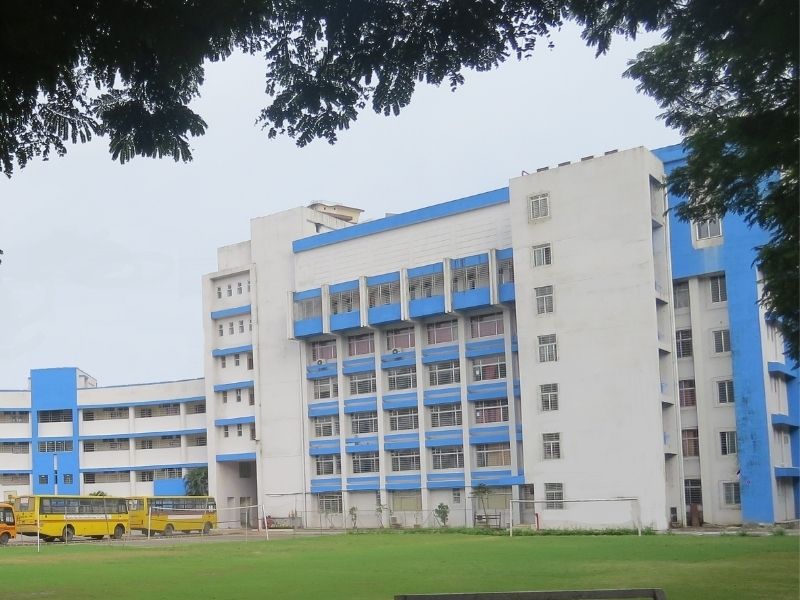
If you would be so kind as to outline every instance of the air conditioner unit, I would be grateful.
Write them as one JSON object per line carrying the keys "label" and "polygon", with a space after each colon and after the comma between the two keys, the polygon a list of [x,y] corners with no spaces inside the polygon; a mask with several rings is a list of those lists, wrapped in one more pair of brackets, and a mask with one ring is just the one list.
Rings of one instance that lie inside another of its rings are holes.
{"label": "air conditioner unit", "polygon": [[398,348],[393,348],[391,351],[392,354],[398,354],[402,351]]}
{"label": "air conditioner unit", "polygon": [[326,363],[327,362],[323,359],[318,359],[316,362],[317,365],[322,365]]}
{"label": "air conditioner unit", "polygon": [[390,525],[393,526],[399,526],[401,525],[401,521],[399,517],[395,516],[391,516],[390,519]]}

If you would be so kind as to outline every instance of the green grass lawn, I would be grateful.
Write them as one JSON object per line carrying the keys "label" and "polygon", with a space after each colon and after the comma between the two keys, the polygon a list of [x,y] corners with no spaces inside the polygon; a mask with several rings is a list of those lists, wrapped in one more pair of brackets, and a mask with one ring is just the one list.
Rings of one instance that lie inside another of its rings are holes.
{"label": "green grass lawn", "polygon": [[333,536],[265,541],[201,543],[148,547],[99,544],[66,546],[48,543],[37,556],[35,547],[7,547],[0,550],[1,598],[5,600],[26,598],[179,600],[186,599],[390,599],[401,593],[458,592],[629,587],[663,587],[671,599],[798,599],[798,537],[691,537],[687,536],[509,537],[389,534]]}

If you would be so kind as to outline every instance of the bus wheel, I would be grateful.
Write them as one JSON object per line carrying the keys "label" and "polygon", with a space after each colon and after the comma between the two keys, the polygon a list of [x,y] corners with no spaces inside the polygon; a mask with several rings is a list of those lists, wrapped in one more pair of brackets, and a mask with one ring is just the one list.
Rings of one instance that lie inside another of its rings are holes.
{"label": "bus wheel", "polygon": [[163,535],[168,536],[172,536],[174,533],[174,526],[171,524],[167,524],[164,529],[163,534]]}
{"label": "bus wheel", "polygon": [[122,538],[125,532],[125,529],[123,525],[119,524],[115,527],[113,534],[113,538],[118,540]]}
{"label": "bus wheel", "polygon": [[64,529],[62,533],[62,540],[66,542],[70,542],[73,540],[75,533],[73,528],[71,525],[67,525]]}
{"label": "bus wheel", "polygon": [[207,535],[210,533],[212,526],[210,522],[206,522],[203,527],[202,534]]}
{"label": "bus wheel", "polygon": [[9,542],[10,538],[10,534],[6,532],[0,534],[0,545],[5,545]]}

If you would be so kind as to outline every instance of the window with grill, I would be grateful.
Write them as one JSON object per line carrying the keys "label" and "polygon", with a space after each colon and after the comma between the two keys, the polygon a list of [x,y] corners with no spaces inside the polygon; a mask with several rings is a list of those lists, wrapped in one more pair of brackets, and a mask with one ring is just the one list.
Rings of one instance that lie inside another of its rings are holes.
{"label": "window with grill", "polygon": [[355,374],[348,376],[349,388],[350,395],[366,394],[375,393],[377,388],[376,383],[376,375],[374,371],[373,372],[361,373]]}
{"label": "window with grill", "polygon": [[685,479],[684,484],[685,500],[687,505],[694,504],[702,504],[702,488],[700,479]]}
{"label": "window with grill", "polygon": [[509,258],[507,259],[502,259],[497,261],[497,280],[498,284],[510,283],[514,282],[514,271],[513,258]]}
{"label": "window with grill", "polygon": [[736,431],[723,431],[719,432],[721,453],[724,456],[737,454],[737,438]]}
{"label": "window with grill", "polygon": [[220,359],[220,364],[221,368],[225,369],[227,366],[227,360],[226,356],[222,356]]}
{"label": "window with grill", "polygon": [[379,472],[379,452],[368,452],[366,453],[358,453],[352,455],[352,465],[354,474],[373,473]]}
{"label": "window with grill", "polygon": [[412,430],[418,429],[419,424],[418,417],[418,408],[408,408],[406,409],[397,409],[389,411],[389,422],[391,431]]}
{"label": "window with grill", "polygon": [[432,470],[455,469],[459,469],[464,467],[464,459],[463,448],[460,446],[455,446],[451,447],[441,447],[432,449]]}
{"label": "window with grill", "polygon": [[340,314],[354,312],[360,309],[359,303],[360,301],[358,288],[342,292],[334,293],[330,295],[330,302],[331,314],[335,315]]}
{"label": "window with grill", "polygon": [[538,352],[539,362],[554,362],[558,360],[557,342],[557,338],[555,334],[549,334],[551,335],[538,336]]}
{"label": "window with grill", "polygon": [[731,351],[730,332],[728,329],[723,329],[714,331],[713,332],[714,353],[725,353]]}
{"label": "window with grill", "polygon": [[348,352],[349,356],[356,356],[372,354],[374,353],[374,335],[372,332],[367,334],[357,335],[348,337]]}
{"label": "window with grill", "polygon": [[545,483],[545,508],[552,510],[564,510],[564,488],[563,483]]}
{"label": "window with grill", "polygon": [[711,299],[712,303],[719,303],[727,301],[727,294],[726,279],[725,275],[721,275],[715,276],[709,278],[710,289],[711,293]]}
{"label": "window with grill", "polygon": [[235,393],[236,402],[241,402],[242,400],[242,391],[241,389],[237,389],[236,388]]}
{"label": "window with grill", "polygon": [[216,289],[217,289],[217,298],[220,299],[222,298],[222,289],[219,285]]}
{"label": "window with grill", "polygon": [[400,303],[400,281],[379,284],[368,287],[368,303],[370,308],[392,304]]}
{"label": "window with grill", "polygon": [[545,218],[550,216],[550,211],[549,194],[545,193],[528,196],[528,221],[534,221]]}
{"label": "window with grill", "polygon": [[552,254],[551,243],[534,246],[532,248],[532,262],[534,267],[544,266],[552,264]]}
{"label": "window with grill", "polygon": [[5,485],[30,485],[30,475],[26,473],[0,473],[0,484]]}
{"label": "window with grill", "polygon": [[322,302],[321,296],[294,301],[294,320],[298,321],[315,318],[318,318],[322,316]]}
{"label": "window with grill", "polygon": [[255,441],[256,439],[256,431],[255,424],[250,424],[249,426],[250,440]]}
{"label": "window with grill", "polygon": [[406,471],[415,471],[420,469],[420,458],[419,449],[411,449],[407,450],[399,450],[391,451],[391,467],[393,472]]}
{"label": "window with grill", "polygon": [[232,321],[227,325],[229,325],[229,329],[228,333],[231,335],[233,335],[235,330],[234,327],[234,322]]}
{"label": "window with grill", "polygon": [[699,457],[699,435],[698,428],[687,428],[682,430],[682,452],[685,457]]}
{"label": "window with grill", "polygon": [[461,292],[473,290],[480,288],[485,288],[489,286],[489,266],[487,262],[482,264],[458,268],[452,270],[452,292]]}
{"label": "window with grill", "polygon": [[341,474],[341,458],[339,454],[331,454],[329,455],[319,455],[315,457],[315,471],[318,476]]}
{"label": "window with grill", "polygon": [[334,398],[338,396],[338,377],[327,377],[329,378],[324,378],[313,380],[313,395],[314,399],[319,399]]}
{"label": "window with grill", "polygon": [[537,314],[546,314],[554,312],[554,302],[553,285],[548,285],[550,286],[535,287],[535,296],[536,300]]}
{"label": "window with grill", "polygon": [[481,424],[507,422],[509,419],[508,399],[498,399],[494,400],[479,401],[474,403],[475,424]]}
{"label": "window with grill", "polygon": [[227,287],[227,296],[230,297],[232,296],[232,284],[228,284]]}
{"label": "window with grill", "polygon": [[340,491],[335,493],[323,494],[318,494],[318,509],[320,513],[329,513],[338,514],[342,513],[342,495]]}
{"label": "window with grill", "polygon": [[311,343],[311,353],[313,361],[335,359],[337,355],[336,344],[336,340],[321,340],[319,341],[315,341]]}
{"label": "window with grill", "polygon": [[407,367],[401,367],[387,370],[388,387],[390,391],[409,389],[416,388],[417,384],[416,373],[416,366],[411,366]]}
{"label": "window with grill", "polygon": [[673,283],[673,291],[674,309],[689,308],[690,304],[689,285],[687,281]]}
{"label": "window with grill", "polygon": [[679,380],[679,397],[680,407],[684,408],[687,407],[692,407],[696,406],[696,396],[695,379]]}
{"label": "window with grill", "polygon": [[0,423],[29,423],[29,413],[22,411],[0,411]]}
{"label": "window with grill", "polygon": [[187,446],[194,447],[202,447],[207,446],[207,435],[197,435],[187,436]]}
{"label": "window with grill", "polygon": [[54,441],[42,441],[38,443],[38,452],[41,453],[66,452],[73,452],[73,440],[56,440]]}
{"label": "window with grill", "polygon": [[407,327],[405,328],[391,329],[386,331],[386,346],[387,350],[415,348],[415,331],[414,327]]}
{"label": "window with grill", "polygon": [[254,388],[249,388],[248,391],[248,405],[253,406],[255,405],[255,393]]}
{"label": "window with grill", "polygon": [[0,453],[13,454],[29,454],[29,442],[2,442],[0,445]]}
{"label": "window with grill", "polygon": [[223,391],[219,394],[221,394],[221,399],[223,404],[227,403],[228,399],[228,391]]}
{"label": "window with grill", "polygon": [[54,410],[38,411],[38,417],[39,423],[73,422],[73,412],[69,409],[64,410]]}
{"label": "window with grill", "polygon": [[556,459],[561,459],[560,433],[545,433],[542,435],[543,443],[543,457],[545,460]]}
{"label": "window with grill", "polygon": [[187,414],[205,414],[206,410],[206,405],[205,401],[189,403],[188,402],[186,406],[187,410]]}
{"label": "window with grill", "polygon": [[126,438],[120,438],[118,439],[107,439],[91,441],[83,441],[84,452],[122,451],[130,450],[130,440]]}
{"label": "window with grill", "polygon": [[180,405],[177,403],[171,403],[169,404],[162,404],[151,406],[139,407],[135,408],[135,417],[140,418],[149,418],[169,416],[178,416],[180,413]]}
{"label": "window with grill", "polygon": [[402,491],[394,490],[390,492],[390,499],[392,511],[400,512],[405,511],[422,511],[422,502],[421,491],[417,490]]}
{"label": "window with grill", "polygon": [[321,416],[312,418],[314,429],[314,433],[315,437],[331,437],[339,435],[339,419],[338,415],[333,415],[329,416]]}
{"label": "window with grill", "polygon": [[555,411],[559,410],[559,388],[558,384],[552,383],[550,384],[543,384],[539,386],[539,390],[541,403],[541,411]]}
{"label": "window with grill", "polygon": [[732,380],[722,380],[717,382],[717,392],[718,402],[721,404],[727,404],[734,403],[734,384]]}
{"label": "window with grill", "polygon": [[723,482],[723,492],[724,504],[727,506],[737,506],[741,504],[740,491],[740,482]]}
{"label": "window with grill", "polygon": [[440,363],[435,363],[428,365],[429,375],[429,382],[430,386],[446,385],[460,382],[460,364],[458,360],[454,360]]}
{"label": "window with grill", "polygon": [[248,353],[246,354],[247,364],[247,369],[249,370],[253,370],[254,368],[254,360],[253,355],[252,353]]}
{"label": "window with grill", "polygon": [[711,218],[695,222],[695,226],[696,236],[698,240],[710,239],[722,236],[721,225],[721,221],[717,218]]}
{"label": "window with grill", "polygon": [[444,277],[443,273],[436,273],[417,277],[409,278],[408,282],[409,292],[409,298],[412,300],[428,298],[435,296],[442,296],[444,293]]}
{"label": "window with grill", "polygon": [[471,317],[470,322],[471,337],[475,338],[490,337],[504,334],[504,321],[502,312],[488,314]]}
{"label": "window with grill", "polygon": [[351,421],[351,430],[352,434],[376,433],[378,431],[377,412],[375,411],[353,413],[350,415]]}
{"label": "window with grill", "polygon": [[238,323],[238,329],[239,333],[243,333],[245,331],[244,320],[239,320]]}
{"label": "window with grill", "polygon": [[507,443],[487,444],[479,444],[475,446],[476,450],[476,466],[479,468],[488,467],[507,466],[511,464],[510,445]]}
{"label": "window with grill", "polygon": [[151,469],[147,471],[136,471],[136,482],[152,482],[154,479],[154,473]]}
{"label": "window with grill", "polygon": [[240,295],[243,293],[243,287],[242,282],[237,282],[237,294]]}
{"label": "window with grill", "polygon": [[236,425],[237,431],[237,437],[242,437],[243,435],[243,428],[242,424],[238,424]]}
{"label": "window with grill", "polygon": [[218,324],[218,335],[219,337],[223,337],[224,333],[224,327],[222,323]]}
{"label": "window with grill", "polygon": [[491,380],[502,379],[506,377],[506,368],[505,355],[495,355],[493,356],[481,357],[472,360],[472,367],[473,381],[477,382]]}
{"label": "window with grill", "polygon": [[458,324],[457,320],[449,320],[426,324],[427,340],[428,345],[454,342],[458,340]]}
{"label": "window with grill", "polygon": [[430,406],[431,424],[431,428],[446,427],[462,426],[462,413],[460,404],[443,404]]}
{"label": "window with grill", "polygon": [[692,330],[689,329],[676,330],[676,348],[677,358],[684,358],[691,357],[693,353],[692,338]]}
{"label": "window with grill", "polygon": [[182,479],[183,475],[182,468],[165,468],[163,469],[158,469],[153,471],[154,480]]}

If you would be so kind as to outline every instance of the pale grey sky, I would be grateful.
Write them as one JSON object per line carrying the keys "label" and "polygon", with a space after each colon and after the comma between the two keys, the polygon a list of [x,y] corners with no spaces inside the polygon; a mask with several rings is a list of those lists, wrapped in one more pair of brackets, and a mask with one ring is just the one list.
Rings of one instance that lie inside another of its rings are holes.
{"label": "pale grey sky", "polygon": [[30,369],[65,366],[81,367],[105,386],[203,376],[200,276],[215,269],[216,247],[249,238],[249,218],[320,200],[361,207],[369,219],[506,186],[510,176],[615,148],[642,146],[654,148],[679,142],[679,135],[655,119],[659,108],[620,75],[636,52],[659,41],[655,35],[644,36],[635,42],[616,40],[609,55],[598,58],[581,42],[574,26],[554,35],[555,49],[538,48],[532,61],[510,61],[491,73],[466,73],[467,83],[456,91],[420,85],[411,105],[397,117],[384,117],[365,111],[334,147],[321,140],[301,150],[288,138],[271,139],[253,123],[265,104],[262,58],[239,55],[208,67],[198,111],[209,125],[206,136],[192,141],[195,160],[188,164],[142,158],[123,166],[111,161],[105,140],[70,148],[66,158],[35,162],[9,180],[0,179],[0,247],[6,251],[0,270],[0,389],[25,389]]}

